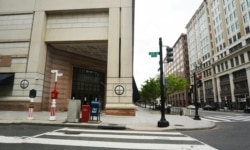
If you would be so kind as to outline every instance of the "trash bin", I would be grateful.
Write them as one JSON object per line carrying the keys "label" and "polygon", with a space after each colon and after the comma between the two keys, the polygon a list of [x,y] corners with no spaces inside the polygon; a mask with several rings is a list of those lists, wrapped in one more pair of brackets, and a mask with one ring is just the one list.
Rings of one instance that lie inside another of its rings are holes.
{"label": "trash bin", "polygon": [[90,110],[91,108],[90,112],[91,120],[93,120],[93,117],[96,117],[98,122],[99,119],[100,121],[100,103],[97,101],[92,101],[91,104],[90,108],[91,106]]}
{"label": "trash bin", "polygon": [[81,121],[84,122],[88,122],[89,120],[90,110],[90,106],[88,105],[82,105],[82,116]]}

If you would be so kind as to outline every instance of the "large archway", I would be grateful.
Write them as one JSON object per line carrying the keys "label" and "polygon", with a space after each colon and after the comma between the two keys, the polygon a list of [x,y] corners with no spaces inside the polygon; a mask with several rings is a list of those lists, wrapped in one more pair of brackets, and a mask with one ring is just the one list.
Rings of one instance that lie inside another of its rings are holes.
{"label": "large archway", "polygon": [[45,73],[45,77],[42,102],[42,109],[49,110],[51,100],[50,93],[53,89],[54,85],[54,80],[53,76],[50,71],[53,69],[55,69],[64,74],[58,80],[57,86],[59,94],[57,102],[57,110],[63,111],[67,110],[68,106],[68,101],[71,99],[80,99],[83,103],[86,97],[86,99],[89,103],[96,98],[102,102],[102,108],[104,108],[106,102],[105,97],[106,84],[107,62],[107,41],[93,41],[89,42],[69,42],[51,43],[47,43],[47,55]]}

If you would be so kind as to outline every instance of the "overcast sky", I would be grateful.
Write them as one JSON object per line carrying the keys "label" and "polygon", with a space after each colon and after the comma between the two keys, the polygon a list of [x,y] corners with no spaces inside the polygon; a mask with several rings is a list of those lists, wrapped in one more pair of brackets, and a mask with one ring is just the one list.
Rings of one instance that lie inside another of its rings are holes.
{"label": "overcast sky", "polygon": [[[203,0],[135,0],[135,18],[134,53],[134,76],[139,90],[144,82],[151,77],[152,78],[159,74],[158,70],[159,66],[159,56],[155,58],[150,58],[149,52],[159,52],[159,37],[162,37],[163,46],[164,45],[172,47],[182,33],[186,33],[186,26],[195,12],[201,4]],[[163,52],[165,53],[165,48],[163,48]]]}

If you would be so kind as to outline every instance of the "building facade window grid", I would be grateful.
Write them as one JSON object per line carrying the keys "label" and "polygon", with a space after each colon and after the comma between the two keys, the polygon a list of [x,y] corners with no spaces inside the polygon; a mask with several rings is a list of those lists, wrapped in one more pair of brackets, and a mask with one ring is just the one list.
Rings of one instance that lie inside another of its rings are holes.
{"label": "building facade window grid", "polygon": [[[250,33],[250,26],[249,28],[250,21],[249,17],[250,11],[249,7],[250,5],[250,0],[241,1],[233,0],[224,0],[220,3],[219,0],[208,0],[207,3],[203,2],[200,7],[204,5],[208,10],[204,17],[211,19],[211,24],[209,24],[209,20],[205,26],[210,26],[207,28],[202,28],[205,30],[209,30],[214,33],[209,36],[211,42],[209,44],[209,50],[210,52],[214,51],[211,56],[211,65],[215,67],[209,69],[205,69],[206,63],[205,61],[207,57],[203,52],[203,56],[197,55],[200,51],[194,47],[199,47],[199,43],[195,43],[200,37],[196,35],[201,31],[193,31],[197,25],[197,18],[192,18],[188,24],[186,28],[187,28],[188,48],[190,56],[196,54],[195,60],[190,60],[190,74],[194,71],[193,63],[197,63],[200,57],[202,60],[202,70],[197,69],[197,73],[198,72],[202,71],[203,77],[203,83],[207,82],[206,78],[209,76],[209,71],[213,70],[212,75],[213,80],[218,77],[222,74],[231,74],[238,70],[238,68],[249,68],[250,66],[249,62],[250,58],[250,52],[245,50],[249,49],[250,39],[248,33]],[[238,92],[240,91],[234,90],[235,86],[239,84],[245,88],[245,97],[249,96],[249,86],[247,80],[250,80],[250,77],[245,77],[244,81],[246,85],[241,85],[242,83],[235,82],[232,78],[228,76],[228,80],[225,86],[218,87],[212,90],[218,89],[218,91],[213,91],[213,97],[205,97],[212,93],[206,87],[200,88],[199,93],[199,98],[201,105],[208,104],[216,105],[221,108],[225,106],[227,102],[230,102],[230,109],[235,109],[237,105],[237,101],[236,94],[238,98],[243,96],[243,94]],[[202,9],[199,9],[193,16],[197,16],[202,13]],[[214,84],[213,87],[217,86],[216,82],[220,82],[220,79],[210,83]],[[248,101],[240,104],[243,106],[250,102],[248,97]],[[250,75],[249,69],[244,70]],[[189,42],[192,41],[192,45],[190,47]],[[231,89],[233,89],[235,93],[231,93]],[[202,41],[200,44],[201,45],[205,44]],[[214,94],[218,92],[218,97]],[[191,35],[188,33],[196,33]],[[213,46],[216,49],[213,51]],[[199,34],[202,35],[204,31]],[[221,13],[225,13],[222,16]],[[246,14],[246,17],[242,17]],[[216,63],[219,61],[221,63]],[[202,84],[205,86],[207,84]],[[209,18],[210,12],[211,14]],[[206,90],[202,89],[205,88]],[[230,89],[228,87],[229,85]]]}

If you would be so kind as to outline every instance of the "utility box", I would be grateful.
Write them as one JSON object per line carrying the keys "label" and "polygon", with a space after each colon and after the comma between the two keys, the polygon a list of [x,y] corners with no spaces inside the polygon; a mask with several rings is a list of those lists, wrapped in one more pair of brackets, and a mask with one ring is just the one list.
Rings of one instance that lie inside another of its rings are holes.
{"label": "utility box", "polygon": [[82,122],[88,122],[89,121],[90,111],[90,105],[82,105],[82,120],[81,118]]}
{"label": "utility box", "polygon": [[90,112],[91,120],[93,120],[93,117],[96,117],[98,122],[99,119],[100,121],[100,102],[96,101],[92,101],[91,103],[90,110],[91,108]]}
{"label": "utility box", "polygon": [[78,123],[80,119],[81,102],[81,101],[82,100],[69,100],[68,108],[67,121],[67,122],[74,123]]}

